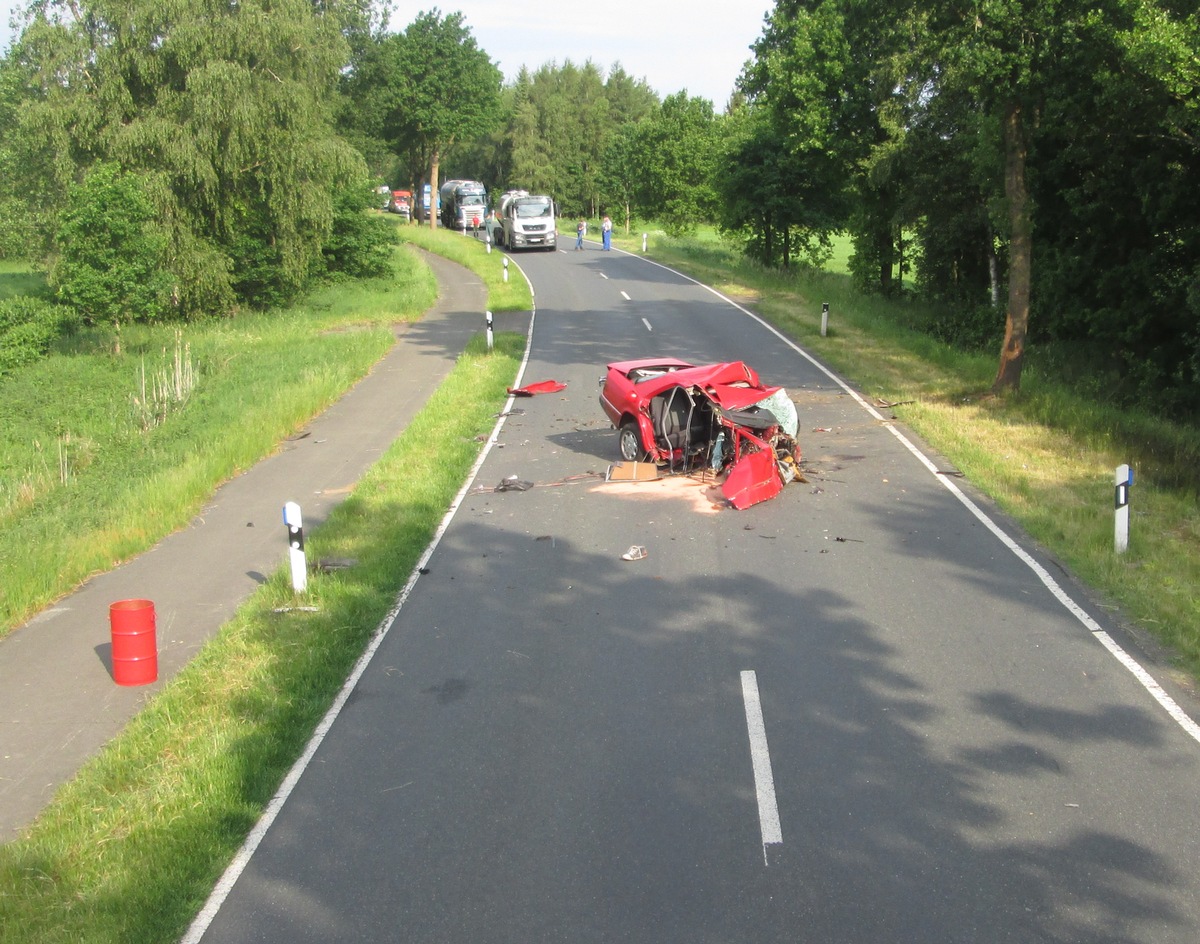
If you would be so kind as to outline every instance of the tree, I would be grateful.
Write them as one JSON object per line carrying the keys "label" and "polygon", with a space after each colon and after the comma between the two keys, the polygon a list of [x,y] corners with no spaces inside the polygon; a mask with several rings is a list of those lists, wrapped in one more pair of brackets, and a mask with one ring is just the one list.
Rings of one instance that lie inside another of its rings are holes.
{"label": "tree", "polygon": [[37,227],[23,193],[21,168],[14,137],[17,113],[20,106],[22,91],[22,75],[9,55],[0,60],[0,258],[27,258],[36,240]]}
{"label": "tree", "polygon": [[[381,37],[365,55],[351,85],[362,123],[375,135],[388,143],[397,154],[407,154],[427,178],[435,199],[438,190],[440,161],[448,149],[461,142],[472,142],[485,136],[498,122],[502,76],[498,68],[478,46],[460,12],[444,16],[437,10],[421,13],[402,33]],[[436,212],[430,214],[430,226],[436,226]]]}
{"label": "tree", "polygon": [[699,221],[715,220],[717,214],[718,198],[714,185],[720,137],[719,123],[710,100],[690,96],[684,90],[665,99],[660,109],[637,123],[631,155],[634,165],[634,192],[639,208],[648,215],[663,217],[668,232],[683,233],[691,231]]}
{"label": "tree", "polygon": [[122,323],[154,320],[167,313],[173,278],[164,266],[169,237],[157,223],[155,209],[139,179],[110,164],[99,164],[92,168],[81,185],[71,189],[56,234],[58,254],[49,272],[49,282],[58,299],[72,306],[87,323],[113,325],[119,331]]}
{"label": "tree", "polygon": [[339,73],[348,56],[341,17],[327,14],[308,0],[188,0],[40,0],[15,52],[34,92],[19,108],[17,137],[31,199],[53,209],[61,206],[72,185],[98,162],[111,162],[138,176],[170,239],[165,265],[174,278],[173,302],[182,313],[229,310],[240,302],[269,302],[293,296],[322,265],[322,245],[332,229],[334,189],[366,176],[361,158],[333,133],[331,109]]}
{"label": "tree", "polygon": [[732,146],[726,153],[725,186],[738,188],[726,193],[724,223],[727,230],[747,232],[746,251],[767,265],[789,264],[795,237],[803,255],[818,259],[831,231],[845,228],[852,215],[848,196],[856,167],[865,155],[863,126],[864,98],[868,91],[864,63],[856,73],[842,5],[832,0],[781,0],[769,17],[762,37],[754,46],[756,57],[747,67],[739,83],[747,102],[730,113],[738,118],[741,133],[728,136]]}

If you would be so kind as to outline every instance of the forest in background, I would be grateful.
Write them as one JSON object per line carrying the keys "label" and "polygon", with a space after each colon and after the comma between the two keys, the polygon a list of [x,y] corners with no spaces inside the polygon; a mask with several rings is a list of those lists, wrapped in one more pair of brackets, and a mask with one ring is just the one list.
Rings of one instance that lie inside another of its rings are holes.
{"label": "forest in background", "polygon": [[611,215],[619,226],[652,223],[675,235],[709,223],[749,258],[769,269],[822,265],[834,233],[852,237],[852,275],[860,288],[930,307],[929,330],[948,344],[997,351],[996,391],[1018,389],[1026,350],[1099,400],[1187,419],[1200,403],[1200,66],[1197,1],[779,0],[736,87],[721,105],[681,93],[664,98],[620,67],[548,59],[507,84],[460,14],[431,10],[396,29],[370,0],[224,3],[134,0],[37,0],[0,70],[0,253],[31,257],[49,277],[49,298],[6,303],[0,313],[0,368],[42,350],[71,325],[193,317],[280,305],[316,281],[379,272],[390,250],[387,231],[366,211],[372,185],[414,184],[451,176],[552,193],[567,215]]}

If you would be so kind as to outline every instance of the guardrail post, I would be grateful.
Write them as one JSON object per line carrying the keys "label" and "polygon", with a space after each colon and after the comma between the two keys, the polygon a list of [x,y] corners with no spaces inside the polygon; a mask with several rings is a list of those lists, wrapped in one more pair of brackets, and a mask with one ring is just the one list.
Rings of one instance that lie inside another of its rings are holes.
{"label": "guardrail post", "polygon": [[288,531],[289,553],[293,589],[297,594],[306,591],[307,579],[306,556],[305,557],[301,509],[298,503],[290,501],[283,506],[283,519]]}
{"label": "guardrail post", "polygon": [[1119,554],[1126,552],[1129,538],[1129,493],[1134,479],[1133,472],[1129,465],[1123,464],[1116,469],[1114,502],[1115,510],[1115,552]]}

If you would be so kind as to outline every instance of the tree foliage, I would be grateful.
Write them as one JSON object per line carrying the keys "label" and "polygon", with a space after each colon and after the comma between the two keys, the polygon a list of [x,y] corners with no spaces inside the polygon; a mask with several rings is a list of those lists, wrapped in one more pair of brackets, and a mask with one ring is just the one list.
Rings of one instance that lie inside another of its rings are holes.
{"label": "tree foliage", "polygon": [[348,16],[304,0],[246,0],[235,5],[215,0],[41,0],[14,53],[31,90],[19,108],[14,139],[20,157],[25,192],[45,220],[54,218],[67,195],[92,166],[106,161],[138,176],[165,229],[169,244],[164,265],[173,280],[172,300],[179,312],[227,311],[241,302],[272,302],[295,295],[322,263],[322,247],[332,228],[334,190],[366,175],[361,158],[333,133],[330,104],[348,51],[342,32]]}
{"label": "tree foliage", "polygon": [[402,157],[413,179],[428,182],[436,193],[442,156],[460,142],[472,142],[487,135],[500,118],[499,107],[502,76],[498,68],[478,45],[460,12],[444,16],[436,9],[419,14],[403,32],[379,36],[364,48],[345,84],[346,93],[354,100],[354,109],[348,113],[349,123]]}
{"label": "tree foliage", "polygon": [[918,285],[951,313],[946,337],[976,341],[990,333],[1001,350],[996,389],[1017,388],[1028,340],[1092,353],[1089,363],[1124,394],[1168,404],[1200,404],[1197,314],[1200,278],[1197,178],[1200,168],[1200,102],[1196,4],[1145,0],[865,0],[779,0],[742,81],[753,116],[742,127],[725,164],[727,221],[733,227],[750,225],[749,251],[770,260],[777,251],[766,234],[779,228],[774,187],[783,182],[808,207],[819,195],[797,189],[797,175],[822,174],[829,193],[841,186],[850,199],[840,208],[829,206],[828,224],[850,228],[856,243],[854,268],[862,284],[891,292],[890,277],[907,263],[917,267]]}
{"label": "tree foliage", "polygon": [[113,164],[94,165],[81,185],[70,188],[56,234],[57,251],[48,279],[58,299],[74,308],[88,324],[112,324],[153,320],[167,310],[173,280],[164,265],[169,242],[167,234],[157,223],[155,210],[139,179],[123,172]]}

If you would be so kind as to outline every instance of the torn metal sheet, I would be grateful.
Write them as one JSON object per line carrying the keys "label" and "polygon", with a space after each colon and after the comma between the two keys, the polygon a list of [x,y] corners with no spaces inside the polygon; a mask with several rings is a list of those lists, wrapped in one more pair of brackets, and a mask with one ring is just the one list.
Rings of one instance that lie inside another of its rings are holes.
{"label": "torn metal sheet", "polygon": [[768,452],[762,451],[746,455],[733,464],[722,486],[722,492],[735,508],[742,510],[760,502],[772,498],[782,490],[783,484],[774,455]]}

